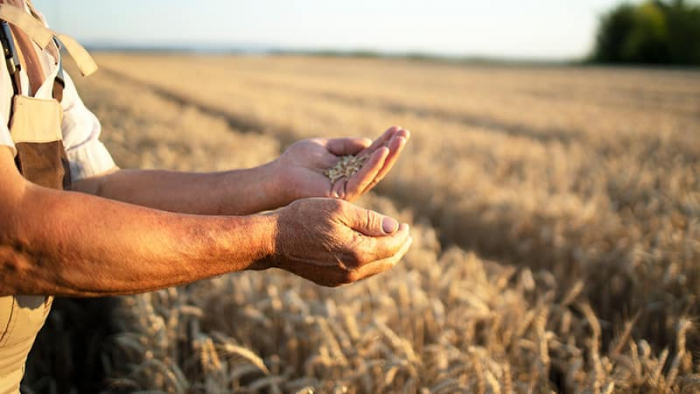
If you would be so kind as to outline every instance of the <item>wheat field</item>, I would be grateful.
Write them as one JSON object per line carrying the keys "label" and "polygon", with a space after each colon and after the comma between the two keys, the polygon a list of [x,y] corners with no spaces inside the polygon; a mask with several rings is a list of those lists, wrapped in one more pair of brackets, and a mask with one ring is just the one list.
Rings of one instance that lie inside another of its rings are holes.
{"label": "wheat field", "polygon": [[[279,56],[224,56],[102,53],[96,56],[102,72],[77,84],[85,103],[102,119],[104,141],[122,168],[162,168],[193,171],[208,171],[255,166],[273,159],[294,141],[308,137],[375,136],[395,123],[412,130],[410,145],[390,176],[358,204],[412,222],[413,248],[394,271],[339,290],[320,288],[284,272],[244,272],[154,293],[106,300],[112,307],[96,315],[70,305],[53,313],[29,360],[25,392],[68,392],[81,384],[55,371],[81,372],[67,360],[78,355],[100,370],[105,392],[182,393],[659,393],[700,391],[700,90],[700,71],[477,65],[421,61]],[[72,339],[99,322],[108,327],[77,351]]]}

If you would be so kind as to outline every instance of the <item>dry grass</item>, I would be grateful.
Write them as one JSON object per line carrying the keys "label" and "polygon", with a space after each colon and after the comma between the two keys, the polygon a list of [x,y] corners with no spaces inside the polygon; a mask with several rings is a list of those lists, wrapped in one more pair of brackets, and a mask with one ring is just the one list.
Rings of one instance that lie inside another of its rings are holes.
{"label": "dry grass", "polygon": [[592,392],[695,392],[700,390],[698,299],[700,276],[700,74],[694,72],[557,68],[483,67],[381,60],[242,57],[204,57],[104,54],[97,57],[104,70],[96,78],[80,82],[83,98],[105,123],[105,141],[121,166],[208,170],[257,165],[273,158],[291,141],[309,136],[374,135],[394,123],[413,130],[410,148],[391,176],[361,204],[413,221],[415,245],[400,267],[388,274],[343,289],[325,290],[280,272],[235,274],[181,288],[122,299],[115,317],[120,333],[102,354],[115,391],[144,391],[178,393],[269,392],[332,392],[363,393],[396,392]]}

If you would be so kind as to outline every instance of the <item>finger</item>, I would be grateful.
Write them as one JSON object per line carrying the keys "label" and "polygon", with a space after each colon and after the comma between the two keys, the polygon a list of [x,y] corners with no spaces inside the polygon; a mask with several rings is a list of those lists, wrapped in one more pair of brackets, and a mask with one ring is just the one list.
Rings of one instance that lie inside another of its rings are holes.
{"label": "finger", "polygon": [[375,237],[365,236],[359,246],[364,254],[365,258],[360,262],[364,265],[374,261],[382,260],[393,256],[399,252],[408,238],[410,238],[409,225],[404,223],[399,225],[397,230],[391,234],[380,237]]}
{"label": "finger", "polygon": [[371,210],[363,209],[352,204],[346,203],[343,209],[343,214],[340,219],[351,229],[359,233],[369,237],[382,237],[395,234],[400,228],[398,221],[390,217]]}
{"label": "finger", "polygon": [[404,242],[400,249],[392,256],[371,262],[361,267],[349,271],[345,268],[341,268],[337,266],[320,267],[315,264],[310,264],[302,260],[286,267],[284,269],[296,275],[304,278],[322,286],[334,287],[366,279],[370,277],[386,271],[394,267],[405,255],[412,245],[412,238],[409,236]]}
{"label": "finger", "polygon": [[364,190],[368,188],[384,166],[385,161],[390,153],[389,148],[383,147],[373,153],[361,169],[351,176],[346,185],[345,196],[346,199],[352,199],[360,196]]}
{"label": "finger", "polygon": [[409,130],[401,128],[399,128],[399,131],[394,135],[397,136],[401,136],[407,139],[407,140],[410,139],[411,132]]}
{"label": "finger", "polygon": [[358,280],[364,280],[381,273],[385,272],[394,267],[401,261],[412,245],[413,241],[412,237],[409,236],[396,254],[390,257],[367,264],[361,267],[356,271],[359,278]]}
{"label": "finger", "polygon": [[372,189],[377,184],[389,173],[400,156],[407,143],[407,138],[403,135],[397,135],[390,141],[388,149],[389,149],[389,153],[384,161],[383,166],[377,174],[366,187],[360,191],[361,195]]}
{"label": "finger", "polygon": [[368,154],[380,148],[385,145],[389,141],[390,141],[394,134],[404,129],[398,126],[393,126],[388,129],[367,148],[360,152],[358,155]]}
{"label": "finger", "polygon": [[329,287],[335,287],[352,282],[356,274],[353,271],[349,274],[347,270],[342,269],[337,266],[320,266],[316,264],[311,264],[304,261],[298,261],[283,268],[283,269],[298,276],[311,281],[318,285]]}
{"label": "finger", "polygon": [[391,169],[400,156],[408,142],[409,137],[401,135],[396,135],[390,142],[388,146],[390,152],[385,161],[384,166],[377,176],[378,180],[382,180]]}
{"label": "finger", "polygon": [[335,198],[344,199],[345,199],[346,195],[346,190],[347,178],[343,177],[339,179],[332,185],[331,192],[331,196]]}
{"label": "finger", "polygon": [[337,156],[354,155],[371,145],[372,141],[367,138],[337,138],[335,139],[331,139],[327,141],[326,146],[327,150],[331,153]]}

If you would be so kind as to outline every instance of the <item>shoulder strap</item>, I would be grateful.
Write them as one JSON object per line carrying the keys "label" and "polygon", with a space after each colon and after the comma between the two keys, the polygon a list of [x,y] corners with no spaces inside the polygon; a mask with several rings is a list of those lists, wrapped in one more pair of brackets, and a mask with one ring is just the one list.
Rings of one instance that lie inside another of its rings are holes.
{"label": "shoulder strap", "polygon": [[70,36],[58,33],[52,31],[54,35],[71,56],[75,62],[78,68],[83,76],[89,76],[98,70],[98,66],[86,49]]}
{"label": "shoulder strap", "polygon": [[0,5],[0,19],[1,19],[10,23],[24,31],[33,41],[43,49],[49,45],[54,35],[53,32],[44,26],[31,15],[27,13],[24,9],[4,3]]}
{"label": "shoulder strap", "polygon": [[[24,0],[24,1],[32,16],[39,22],[43,25],[45,25],[45,20],[42,15],[34,6],[30,0]],[[60,55],[60,46],[57,42],[55,47],[50,45],[45,48],[53,57],[59,61]]]}
{"label": "shoulder strap", "polygon": [[[58,62],[57,66],[58,70],[56,76],[54,80],[53,93],[53,97],[60,102],[62,102],[63,96],[63,91],[65,87],[65,80],[63,67],[62,63],[62,59],[59,53],[58,58],[57,56]],[[56,39],[55,39],[57,51],[60,52],[61,48],[60,42]]]}
{"label": "shoulder strap", "polygon": [[98,68],[94,60],[84,48],[79,43],[69,36],[57,33],[46,27],[23,9],[7,4],[0,4],[0,19],[4,20],[23,30],[33,41],[43,49],[47,48],[53,38],[56,37],[75,60],[76,64],[83,75],[87,76],[95,72]]}
{"label": "shoulder strap", "polygon": [[16,95],[21,95],[21,84],[20,77],[21,65],[9,25],[5,20],[0,20],[0,42],[3,48],[3,53],[6,65],[12,81],[14,93]]}
{"label": "shoulder strap", "polygon": [[[11,31],[8,23],[4,20],[0,20],[0,44],[2,44],[6,65],[12,81],[13,89],[15,95],[21,95],[22,91],[20,78],[21,64]],[[62,64],[62,60],[59,55],[57,64],[58,70],[54,81],[53,92],[53,96],[57,101],[61,102],[63,98],[63,91],[65,87],[65,78]],[[55,38],[56,48],[60,52],[60,42]]]}

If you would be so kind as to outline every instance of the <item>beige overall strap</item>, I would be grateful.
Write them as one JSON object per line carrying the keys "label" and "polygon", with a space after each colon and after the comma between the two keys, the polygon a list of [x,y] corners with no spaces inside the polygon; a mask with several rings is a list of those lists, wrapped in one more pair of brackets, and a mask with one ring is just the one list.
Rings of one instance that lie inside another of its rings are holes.
{"label": "beige overall strap", "polygon": [[4,20],[23,30],[33,41],[43,49],[49,45],[53,37],[53,32],[46,28],[31,15],[27,13],[24,9],[3,3],[4,4],[0,4],[0,19]]}
{"label": "beige overall strap", "polygon": [[54,36],[59,39],[76,63],[83,76],[88,76],[95,72],[98,68],[94,60],[84,48],[79,43],[69,36],[57,33],[45,27],[31,15],[20,8],[6,4],[0,4],[0,19],[4,20],[16,26],[21,29],[38,45],[43,49],[47,48]]}
{"label": "beige overall strap", "polygon": [[[43,24],[42,16],[34,6],[30,0],[25,0],[26,5],[36,20]],[[45,49],[56,59],[57,65],[60,58],[60,53],[59,55],[60,48],[58,44],[55,46],[50,45]]]}
{"label": "beige overall strap", "polygon": [[83,76],[89,76],[98,70],[98,66],[94,60],[84,47],[71,37],[63,34],[54,33],[55,35],[70,54]]}
{"label": "beige overall strap", "polygon": [[[72,37],[52,31],[53,35],[59,40],[70,54],[78,66],[83,76],[87,76],[95,72],[98,68],[94,60],[84,48],[75,40]],[[30,0],[25,0],[26,3],[33,15],[38,19],[40,15]]]}

